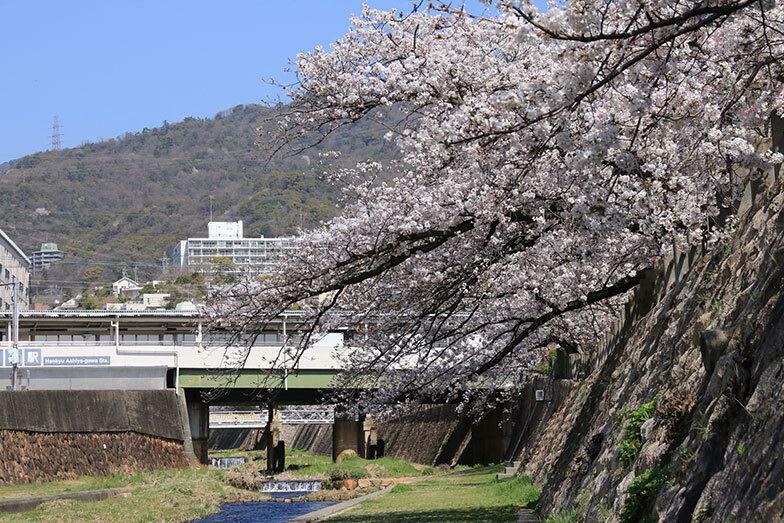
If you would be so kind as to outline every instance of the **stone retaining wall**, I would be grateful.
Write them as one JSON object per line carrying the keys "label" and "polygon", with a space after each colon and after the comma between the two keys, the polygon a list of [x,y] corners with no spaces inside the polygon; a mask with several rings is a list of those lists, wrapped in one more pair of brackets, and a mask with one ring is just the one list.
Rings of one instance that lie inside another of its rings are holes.
{"label": "stone retaining wall", "polygon": [[185,437],[177,396],[171,391],[1,391],[0,396],[0,484],[48,481],[119,472],[130,473],[140,470],[188,466],[183,444]]}

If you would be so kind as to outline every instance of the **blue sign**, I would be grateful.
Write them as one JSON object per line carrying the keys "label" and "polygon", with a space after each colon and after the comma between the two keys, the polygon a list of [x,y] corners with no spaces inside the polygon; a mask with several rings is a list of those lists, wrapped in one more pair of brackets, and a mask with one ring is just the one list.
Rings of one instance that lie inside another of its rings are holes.
{"label": "blue sign", "polygon": [[42,364],[41,359],[41,349],[28,349],[24,351],[24,366],[39,366]]}
{"label": "blue sign", "polygon": [[43,358],[43,366],[86,366],[109,365],[111,364],[111,356],[60,356],[48,357],[49,356]]}
{"label": "blue sign", "polygon": [[6,364],[9,366],[20,363],[20,350],[13,348],[15,349],[8,349],[4,351],[6,356],[5,359]]}

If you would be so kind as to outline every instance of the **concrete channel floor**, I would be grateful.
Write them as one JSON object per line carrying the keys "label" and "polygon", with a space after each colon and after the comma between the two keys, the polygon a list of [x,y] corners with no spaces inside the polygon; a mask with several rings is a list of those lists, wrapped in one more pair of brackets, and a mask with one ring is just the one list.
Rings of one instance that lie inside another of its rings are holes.
{"label": "concrete channel floor", "polygon": [[46,502],[64,499],[71,499],[83,501],[96,501],[105,499],[125,493],[131,490],[127,487],[116,488],[73,492],[68,492],[30,497],[13,498],[8,500],[0,501],[0,513],[13,513],[31,510]]}

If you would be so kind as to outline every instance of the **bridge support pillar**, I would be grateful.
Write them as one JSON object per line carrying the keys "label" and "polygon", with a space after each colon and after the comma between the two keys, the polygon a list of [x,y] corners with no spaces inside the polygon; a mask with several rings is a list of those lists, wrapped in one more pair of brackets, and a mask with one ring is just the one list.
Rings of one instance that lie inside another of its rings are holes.
{"label": "bridge support pillar", "polygon": [[333,461],[337,461],[339,455],[345,451],[349,450],[366,459],[376,459],[378,446],[378,432],[376,423],[372,416],[367,414],[361,416],[359,421],[336,412],[333,427]]}
{"label": "bridge support pillar", "polygon": [[267,456],[267,469],[269,473],[282,472],[285,468],[285,442],[280,439],[282,428],[278,413],[274,412],[274,405],[269,405],[268,410],[268,421],[264,431],[264,438],[266,446]]}
{"label": "bridge support pillar", "polygon": [[366,414],[361,417],[361,429],[358,452],[360,456],[366,459],[375,459],[382,456],[377,456],[378,442],[378,431],[376,423],[372,415]]}
{"label": "bridge support pillar", "polygon": [[359,456],[359,443],[362,437],[362,424],[351,417],[349,417],[344,414],[340,414],[336,411],[333,425],[332,438],[332,456],[333,462],[337,462],[339,456],[345,451],[352,451]]}
{"label": "bridge support pillar", "polygon": [[203,464],[208,464],[209,417],[209,406],[196,394],[191,395],[186,392],[186,403],[189,425],[194,453],[197,460]]}

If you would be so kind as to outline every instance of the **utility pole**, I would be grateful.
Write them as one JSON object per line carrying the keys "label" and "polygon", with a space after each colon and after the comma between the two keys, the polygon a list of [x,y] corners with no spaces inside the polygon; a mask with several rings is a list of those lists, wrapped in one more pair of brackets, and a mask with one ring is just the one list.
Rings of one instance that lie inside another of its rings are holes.
{"label": "utility pole", "polygon": [[12,390],[15,390],[17,381],[19,353],[18,351],[19,331],[19,283],[16,276],[12,276],[12,351],[16,353],[15,361],[12,362]]}
{"label": "utility pole", "polygon": [[213,219],[213,198],[214,198],[211,194],[209,197],[209,211],[210,213],[209,218],[211,222]]}

